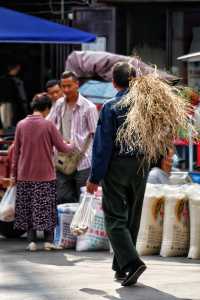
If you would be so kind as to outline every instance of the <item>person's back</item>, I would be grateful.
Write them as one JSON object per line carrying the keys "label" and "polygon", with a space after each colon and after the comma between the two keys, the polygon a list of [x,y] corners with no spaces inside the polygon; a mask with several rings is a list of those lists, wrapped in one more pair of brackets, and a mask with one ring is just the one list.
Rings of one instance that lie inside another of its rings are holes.
{"label": "person's back", "polygon": [[168,174],[161,169],[157,167],[155,167],[149,172],[148,179],[148,183],[155,184],[169,184],[169,174]]}
{"label": "person's back", "polygon": [[[55,146],[56,149],[61,152],[66,152],[68,147],[69,151],[71,147],[63,145],[63,140],[61,135],[58,131],[55,126],[52,122],[45,119],[46,114],[44,110],[43,115],[40,111],[36,111],[31,115],[27,116],[26,118],[19,122],[16,129],[15,138],[15,143],[13,159],[13,164],[12,168],[14,173],[14,177],[17,177],[17,181],[48,181],[55,180],[56,178],[55,170],[53,162],[53,147]],[[42,101],[37,99],[32,102],[34,102],[34,106],[43,105]],[[46,96],[43,96],[45,106],[47,100],[47,104],[51,105],[50,99]],[[49,112],[49,109],[46,110]]]}
{"label": "person's back", "polygon": [[11,127],[16,126],[16,124],[26,116],[27,112],[27,101],[23,81],[17,77],[18,74],[21,68],[20,64],[15,63],[11,63],[8,67],[8,71],[5,75],[0,77],[0,87],[1,85],[0,94],[0,114],[1,120],[5,129]]}
{"label": "person's back", "polygon": [[21,151],[24,155],[20,157],[19,164],[19,170],[18,172],[19,180],[32,180],[36,179],[38,180],[42,180],[46,179],[47,181],[52,179],[53,174],[53,164],[52,159],[53,151],[53,142],[51,136],[51,132],[52,126],[51,122],[46,120],[40,116],[30,115],[19,123],[18,128],[20,138],[21,146]]}
{"label": "person's back", "polygon": [[47,250],[55,249],[55,245],[53,245],[54,231],[56,224],[56,206],[57,202],[56,195],[56,176],[53,164],[53,159],[52,155],[54,146],[59,151],[67,153],[73,149],[73,146],[66,144],[63,140],[61,135],[53,123],[44,119],[48,114],[51,107],[51,102],[48,96],[42,96],[33,100],[31,104],[33,115],[27,117],[18,124],[16,130],[13,155],[11,175],[11,183],[17,185],[16,206],[15,212],[16,214],[15,227],[20,229],[24,228],[28,233],[28,239],[29,241],[28,250],[33,251],[37,250],[36,240],[37,242],[36,231],[44,231],[45,242],[44,249]]}
{"label": "person's back", "polygon": [[87,186],[87,192],[92,193],[97,190],[99,183],[102,183],[103,195],[102,204],[104,210],[106,230],[114,252],[113,269],[115,272],[115,279],[123,281],[121,285],[126,286],[136,283],[138,278],[146,268],[145,264],[141,261],[135,248],[136,241],[140,223],[140,219],[148,171],[143,159],[137,149],[131,150],[127,147],[124,150],[120,143],[116,143],[119,130],[123,125],[127,115],[127,109],[123,110],[119,104],[121,100],[123,101],[129,86],[129,82],[131,78],[136,76],[135,71],[132,66],[126,63],[117,63],[113,69],[113,83],[118,92],[116,99],[105,104],[101,112],[96,131],[94,140],[92,166],[91,174]]}

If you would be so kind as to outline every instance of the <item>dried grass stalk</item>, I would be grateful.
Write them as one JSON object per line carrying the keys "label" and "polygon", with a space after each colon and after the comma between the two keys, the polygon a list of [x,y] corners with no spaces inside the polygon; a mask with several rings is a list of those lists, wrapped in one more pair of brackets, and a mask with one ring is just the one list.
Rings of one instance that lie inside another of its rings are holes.
{"label": "dried grass stalk", "polygon": [[119,142],[122,150],[136,150],[143,153],[145,160],[149,163],[156,160],[161,155],[165,155],[168,148],[172,147],[174,138],[176,138],[180,129],[188,131],[190,126],[189,117],[190,105],[184,98],[180,97],[175,89],[164,82],[155,74],[150,74],[135,79],[131,82],[128,94],[122,99],[118,105],[123,109],[127,109],[127,116],[125,122],[118,131],[117,138],[117,142]]}

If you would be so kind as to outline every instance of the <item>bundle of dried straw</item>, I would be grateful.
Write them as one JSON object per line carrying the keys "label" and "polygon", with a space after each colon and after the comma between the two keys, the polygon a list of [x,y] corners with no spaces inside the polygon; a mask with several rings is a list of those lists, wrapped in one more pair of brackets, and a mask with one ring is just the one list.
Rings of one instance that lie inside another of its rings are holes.
{"label": "bundle of dried straw", "polygon": [[155,73],[140,77],[137,78],[131,81],[129,91],[118,105],[123,109],[127,109],[127,116],[125,122],[118,131],[117,140],[121,145],[123,151],[124,147],[134,150],[136,149],[144,154],[144,158],[149,164],[156,161],[160,155],[165,155],[168,148],[172,147],[174,138],[176,138],[180,129],[188,131],[191,125],[189,121],[189,112],[191,108],[189,103],[184,98],[179,96],[177,90],[160,79]]}

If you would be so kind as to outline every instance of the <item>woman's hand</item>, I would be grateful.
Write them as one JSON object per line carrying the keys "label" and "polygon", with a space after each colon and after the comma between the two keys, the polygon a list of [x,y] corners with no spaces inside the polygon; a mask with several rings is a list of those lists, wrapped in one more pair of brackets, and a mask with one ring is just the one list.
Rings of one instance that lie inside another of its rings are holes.
{"label": "woman's hand", "polygon": [[10,182],[10,186],[15,186],[16,184],[16,179],[13,177],[11,177]]}
{"label": "woman's hand", "polygon": [[11,182],[11,179],[9,178],[4,178],[0,179],[0,185],[5,189],[10,186]]}

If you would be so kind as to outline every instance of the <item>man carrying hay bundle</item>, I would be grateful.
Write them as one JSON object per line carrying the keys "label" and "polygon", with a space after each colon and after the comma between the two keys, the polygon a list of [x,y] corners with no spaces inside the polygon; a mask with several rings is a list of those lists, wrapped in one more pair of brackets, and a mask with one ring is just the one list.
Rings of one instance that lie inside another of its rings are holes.
{"label": "man carrying hay bundle", "polygon": [[167,149],[171,147],[173,140],[177,135],[180,127],[185,129],[188,127],[187,116],[188,107],[187,103],[174,92],[171,87],[162,81],[154,74],[147,75],[142,77],[136,78],[136,72],[130,64],[126,63],[117,63],[113,69],[113,83],[118,92],[114,100],[107,102],[104,106],[101,112],[94,140],[92,166],[90,178],[87,187],[88,192],[93,193],[97,190],[99,182],[102,182],[103,192],[103,208],[105,216],[105,222],[107,233],[114,251],[113,268],[115,272],[115,278],[122,281],[122,286],[128,286],[136,283],[141,274],[145,271],[146,267],[144,263],[139,257],[135,247],[139,226],[146,183],[148,172],[148,166],[161,155],[165,155]]}

